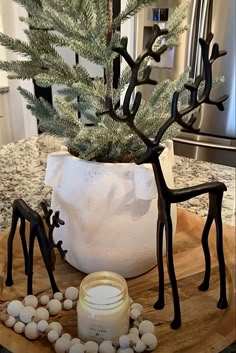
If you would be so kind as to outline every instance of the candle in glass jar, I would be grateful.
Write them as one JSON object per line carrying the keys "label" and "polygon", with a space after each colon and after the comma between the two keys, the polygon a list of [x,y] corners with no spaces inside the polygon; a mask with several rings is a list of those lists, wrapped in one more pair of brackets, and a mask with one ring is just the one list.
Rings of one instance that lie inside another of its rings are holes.
{"label": "candle in glass jar", "polygon": [[117,342],[120,336],[129,332],[129,298],[127,284],[123,277],[114,273],[106,271],[101,271],[89,275],[81,282],[80,289],[80,298],[77,305],[78,327],[78,337],[84,341],[89,340],[93,340],[99,343],[105,340],[110,340],[114,342]]}

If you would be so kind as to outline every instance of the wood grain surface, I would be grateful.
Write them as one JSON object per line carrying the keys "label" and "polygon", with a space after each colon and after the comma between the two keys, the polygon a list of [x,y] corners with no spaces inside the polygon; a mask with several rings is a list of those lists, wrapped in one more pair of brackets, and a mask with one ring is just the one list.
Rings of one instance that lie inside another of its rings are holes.
{"label": "wood grain surface", "polygon": [[[178,208],[178,221],[174,244],[175,257],[174,258],[182,311],[182,327],[178,330],[172,331],[169,326],[173,316],[172,296],[167,273],[165,267],[165,299],[166,305],[163,310],[157,311],[152,308],[157,296],[157,272],[156,268],[141,276],[128,280],[129,293],[132,298],[143,305],[145,310],[144,317],[154,322],[158,341],[156,353],[209,353],[219,352],[230,344],[236,339],[235,324],[235,301],[236,297],[235,286],[235,227],[224,226],[224,247],[227,269],[227,288],[229,307],[225,310],[219,310],[216,306],[219,294],[219,277],[215,245],[215,234],[214,227],[211,231],[210,238],[212,261],[212,267],[210,287],[207,292],[199,292],[198,287],[203,278],[204,262],[200,239],[204,222],[200,217],[185,210]],[[14,242],[14,269],[13,273],[14,287],[6,288],[4,284],[6,269],[6,244],[8,231],[0,237],[0,310],[4,310],[8,300],[15,298],[22,299],[26,294],[26,278],[23,272],[23,260],[19,237],[17,235]],[[0,343],[14,353],[47,353],[54,352],[53,346],[48,342],[46,337],[42,337],[34,342],[30,342],[22,336],[15,333],[0,323]],[[55,275],[59,286],[62,291],[69,286],[79,286],[81,279],[86,276],[58,258],[57,261]],[[34,294],[51,293],[47,275],[43,267],[41,257],[36,249],[34,265]],[[61,322],[65,331],[76,337],[76,309],[66,312],[61,312],[55,319]]]}

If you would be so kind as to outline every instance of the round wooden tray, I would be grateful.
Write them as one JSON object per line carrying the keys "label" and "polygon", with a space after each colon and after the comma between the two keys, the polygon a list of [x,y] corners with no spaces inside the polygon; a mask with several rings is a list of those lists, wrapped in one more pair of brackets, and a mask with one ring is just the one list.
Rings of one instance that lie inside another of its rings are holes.
{"label": "round wooden tray", "polygon": [[[226,310],[219,310],[216,306],[219,294],[219,277],[215,247],[215,234],[214,227],[211,231],[210,239],[212,259],[212,269],[210,287],[207,292],[199,292],[198,287],[203,278],[204,262],[200,239],[204,222],[199,216],[178,208],[178,220],[177,231],[174,242],[175,255],[174,259],[181,303],[182,321],[182,327],[178,330],[174,331],[170,329],[170,323],[173,318],[173,310],[171,290],[167,273],[165,268],[165,295],[166,305],[163,310],[157,311],[152,308],[157,296],[157,269],[155,268],[142,276],[128,280],[129,293],[132,298],[143,305],[145,309],[145,317],[155,323],[158,346],[155,352],[166,353],[192,353],[219,352],[236,340],[235,324],[235,228],[224,225],[224,247],[227,269],[227,287],[229,306]],[[6,253],[7,231],[0,238],[0,311],[7,305],[6,301],[15,298],[22,299],[26,294],[26,279],[23,269],[23,258],[18,234],[14,239],[14,269],[13,273],[14,287],[8,288],[4,285],[6,270]],[[54,352],[53,346],[48,342],[46,337],[42,337],[36,341],[30,342],[22,336],[17,334],[0,323],[0,343],[14,353],[45,353]],[[81,280],[85,275],[63,262],[58,257],[56,267],[55,276],[59,287],[62,291],[70,285],[79,286]],[[41,259],[36,249],[34,263],[34,294],[51,293],[48,278]],[[62,323],[65,330],[75,337],[76,333],[76,309],[68,312],[63,312],[55,318]]]}

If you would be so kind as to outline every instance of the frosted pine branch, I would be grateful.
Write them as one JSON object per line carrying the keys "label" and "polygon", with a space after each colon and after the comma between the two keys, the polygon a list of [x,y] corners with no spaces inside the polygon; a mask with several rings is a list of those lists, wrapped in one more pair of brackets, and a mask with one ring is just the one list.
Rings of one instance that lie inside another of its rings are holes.
{"label": "frosted pine branch", "polygon": [[[95,113],[106,111],[106,96],[108,91],[118,115],[121,110],[117,105],[130,79],[130,68],[126,68],[121,75],[117,89],[108,89],[105,79],[96,78],[91,80],[87,71],[80,65],[68,65],[59,53],[58,48],[68,48],[93,63],[101,65],[103,69],[111,66],[114,59],[118,54],[111,49],[120,45],[120,33],[116,30],[121,24],[146,6],[153,4],[158,7],[158,0],[128,0],[125,10],[118,15],[112,23],[112,28],[107,37],[108,23],[107,0],[14,0],[26,9],[30,16],[20,19],[31,26],[25,32],[29,42],[11,38],[0,33],[0,44],[20,55],[22,60],[17,60],[10,62],[0,62],[0,69],[7,71],[11,78],[24,79],[35,79],[41,86],[58,85],[64,85],[58,91],[58,96],[55,100],[55,108],[43,99],[38,99],[28,92],[21,88],[19,90],[26,100],[28,109],[38,118],[41,129],[57,136],[64,137],[67,145],[71,152],[83,159],[124,162],[133,161],[145,147],[142,142],[130,129],[127,125],[116,122],[107,115],[100,116]],[[186,72],[178,80],[162,82],[155,87],[149,101],[142,100],[135,124],[144,130],[150,137],[170,114],[170,108],[171,96],[175,90],[181,90],[188,79],[188,73]],[[153,45],[153,51],[159,48],[164,38],[168,48],[177,45],[179,36],[186,29],[182,22],[185,17],[189,0],[180,6],[169,20],[167,25],[169,32]],[[88,127],[83,124],[83,120],[78,118],[78,112],[93,122],[94,127]],[[148,57],[142,65],[138,75],[141,80],[148,63]],[[181,104],[185,104],[189,97],[183,92],[181,96]],[[170,131],[172,137],[177,131]]]}
{"label": "frosted pine branch", "polygon": [[113,28],[115,29],[119,27],[120,25],[131,17],[135,16],[140,10],[146,6],[147,6],[151,5],[155,3],[155,6],[158,6],[158,1],[152,0],[128,0],[126,6],[126,8],[114,19],[113,24]]}
{"label": "frosted pine branch", "polygon": [[17,3],[26,9],[26,10],[30,15],[37,16],[40,14],[41,10],[41,5],[39,0],[13,0]]}
{"label": "frosted pine branch", "polygon": [[164,39],[167,46],[171,48],[177,45],[178,45],[178,43],[179,35],[186,31],[189,28],[185,25],[181,25],[187,16],[187,13],[192,0],[185,0],[182,4],[177,7],[174,12],[171,16],[167,23],[166,28],[168,29],[168,33],[166,35],[159,37],[156,41],[153,46],[153,49],[156,50],[160,47]]}

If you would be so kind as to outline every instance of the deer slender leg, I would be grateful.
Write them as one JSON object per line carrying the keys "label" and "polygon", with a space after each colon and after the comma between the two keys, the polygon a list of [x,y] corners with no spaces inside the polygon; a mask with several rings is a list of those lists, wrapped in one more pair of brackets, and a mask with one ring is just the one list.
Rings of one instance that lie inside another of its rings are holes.
{"label": "deer slender leg", "polygon": [[[214,217],[213,218],[212,214],[208,213],[207,219],[206,221],[202,235],[202,244],[205,260],[205,272],[203,281],[199,286],[199,290],[203,291],[207,291],[209,287],[210,276],[211,268],[211,259],[210,254],[208,241],[209,233]],[[210,204],[209,207],[210,209]]]}
{"label": "deer slender leg", "polygon": [[181,316],[179,298],[177,283],[175,273],[173,258],[173,236],[172,223],[170,213],[170,207],[169,210],[166,210],[166,214],[168,211],[168,213],[165,218],[165,222],[166,242],[166,247],[167,255],[166,253],[168,271],[172,292],[174,308],[174,319],[171,324],[171,328],[175,330],[176,329],[178,329],[181,325]]}
{"label": "deer slender leg", "polygon": [[33,263],[34,249],[35,231],[33,227],[32,226],[30,230],[29,243],[29,249],[28,264],[28,268],[27,287],[27,293],[28,295],[33,294]]}
{"label": "deer slender leg", "polygon": [[55,279],[53,273],[51,261],[51,251],[48,241],[47,243],[47,239],[45,239],[43,234],[39,231],[38,234],[38,240],[40,249],[42,254],[46,269],[47,270],[51,286],[53,293],[59,292],[60,291],[56,284]]}
{"label": "deer slender leg", "polygon": [[45,251],[45,249],[43,248],[41,248],[41,252],[43,256],[44,261],[46,269],[47,270],[50,282],[53,293],[59,292],[60,291],[56,284],[52,269],[50,261],[50,255],[49,257],[50,251]]}
{"label": "deer slender leg", "polygon": [[157,302],[154,304],[154,308],[158,310],[163,309],[164,307],[164,277],[163,258],[163,237],[164,223],[158,219],[157,226],[157,235],[156,233],[157,241],[157,263],[159,282],[159,293]]}
{"label": "deer slender leg", "polygon": [[9,233],[7,249],[7,275],[6,280],[5,282],[6,286],[11,286],[13,285],[12,272],[13,252],[13,241],[16,229],[19,216],[17,211],[16,208],[13,207],[12,219],[10,233]]}
{"label": "deer slender leg", "polygon": [[228,305],[226,293],[226,277],[225,264],[223,246],[223,231],[221,213],[221,208],[223,195],[223,191],[221,194],[216,195],[216,212],[215,217],[216,231],[216,235],[217,251],[219,267],[220,281],[220,296],[219,300],[217,304],[217,308],[224,309],[229,306]]}
{"label": "deer slender leg", "polygon": [[27,276],[28,272],[28,253],[26,240],[25,233],[25,220],[22,216],[21,218],[19,234],[20,232],[20,234],[22,245],[24,257],[25,263],[25,273]]}

